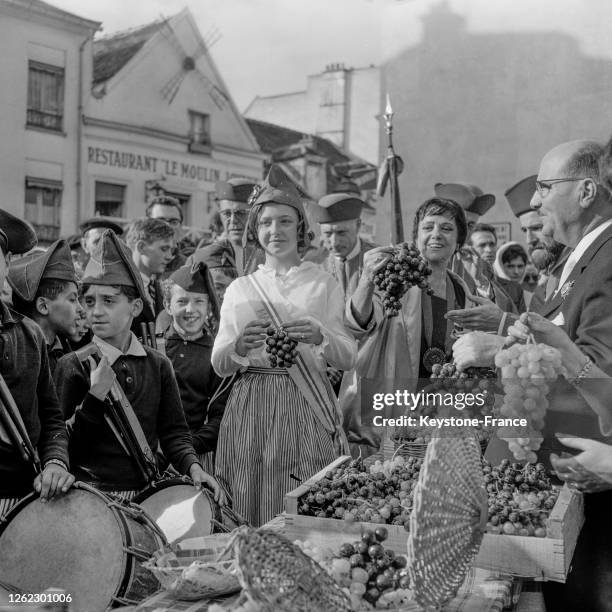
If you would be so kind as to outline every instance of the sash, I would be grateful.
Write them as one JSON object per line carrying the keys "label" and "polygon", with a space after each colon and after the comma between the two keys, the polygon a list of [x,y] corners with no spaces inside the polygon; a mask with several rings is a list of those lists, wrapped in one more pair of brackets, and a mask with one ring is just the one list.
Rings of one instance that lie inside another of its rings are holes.
{"label": "sash", "polygon": [[[321,374],[312,354],[307,351],[298,351],[294,366],[287,369],[289,375],[311,407],[315,416],[327,432],[331,434],[336,450],[342,454],[348,454],[348,442],[340,421],[340,416],[336,398],[328,379]],[[289,316],[278,301],[272,302],[261,283],[251,274],[245,277],[249,280],[254,291],[261,301],[264,311],[276,327],[281,328],[283,320],[287,320]]]}

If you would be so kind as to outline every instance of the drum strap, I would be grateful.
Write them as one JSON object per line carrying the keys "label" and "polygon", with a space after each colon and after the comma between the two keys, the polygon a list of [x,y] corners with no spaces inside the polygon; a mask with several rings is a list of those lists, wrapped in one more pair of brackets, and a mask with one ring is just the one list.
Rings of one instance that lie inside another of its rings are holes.
{"label": "drum strap", "polygon": [[0,439],[6,440],[10,440],[19,451],[25,461],[33,463],[36,473],[41,473],[41,465],[38,453],[36,449],[32,444],[25,425],[14,399],[2,375],[0,373]]}

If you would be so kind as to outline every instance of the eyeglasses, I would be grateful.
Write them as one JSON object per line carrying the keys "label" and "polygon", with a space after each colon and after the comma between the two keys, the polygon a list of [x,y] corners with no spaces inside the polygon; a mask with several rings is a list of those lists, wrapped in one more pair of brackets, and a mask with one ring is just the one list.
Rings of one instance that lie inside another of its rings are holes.
{"label": "eyeglasses", "polygon": [[522,279],[526,282],[536,282],[539,280],[539,276],[537,275],[525,275],[524,279]]}
{"label": "eyeglasses", "polygon": [[219,213],[222,219],[229,220],[233,217],[239,220],[243,220],[246,219],[249,213],[248,211],[237,210],[233,211],[228,210],[224,210]]}
{"label": "eyeglasses", "polygon": [[592,177],[581,177],[577,178],[562,178],[552,179],[541,181],[537,180],[535,181],[536,189],[540,197],[544,197],[549,193],[552,188],[554,184],[566,182],[574,182],[584,180]]}
{"label": "eyeglasses", "polygon": [[157,217],[156,217],[157,219],[165,222],[174,227],[181,225],[181,220],[178,218]]}

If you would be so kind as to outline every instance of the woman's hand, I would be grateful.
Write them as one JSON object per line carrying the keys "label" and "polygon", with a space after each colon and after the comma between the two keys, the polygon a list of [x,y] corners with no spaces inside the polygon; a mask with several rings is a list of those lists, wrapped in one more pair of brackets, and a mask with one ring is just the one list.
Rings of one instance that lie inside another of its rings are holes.
{"label": "woman's hand", "polygon": [[283,328],[291,339],[308,344],[319,345],[323,340],[323,336],[320,330],[320,326],[315,322],[309,319],[300,319],[287,322],[283,324]]}
{"label": "woman's hand", "polygon": [[562,437],[558,435],[558,439],[566,446],[583,451],[576,456],[563,458],[551,453],[551,462],[556,471],[559,478],[567,482],[569,487],[586,492],[591,492],[612,489],[612,446],[594,440],[571,437]]}
{"label": "woman's hand", "polygon": [[245,327],[242,333],[235,344],[236,353],[242,357],[245,357],[249,351],[262,346],[267,336],[267,329],[271,326],[270,321],[263,319],[258,319],[249,322]]}
{"label": "woman's hand", "polygon": [[373,285],[375,276],[379,270],[381,270],[393,256],[395,252],[395,248],[391,246],[387,247],[377,247],[367,251],[364,255],[362,272],[360,280]]}
{"label": "woman's hand", "polygon": [[491,367],[494,363],[495,355],[503,345],[504,339],[500,336],[478,331],[473,331],[461,336],[452,346],[453,358],[459,370],[463,370],[472,367]]}

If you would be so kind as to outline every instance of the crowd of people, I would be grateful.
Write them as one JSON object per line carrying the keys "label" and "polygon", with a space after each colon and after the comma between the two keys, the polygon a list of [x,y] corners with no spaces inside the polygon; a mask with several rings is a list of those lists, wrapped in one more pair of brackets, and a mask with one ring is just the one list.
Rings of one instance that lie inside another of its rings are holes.
{"label": "crowd of people", "polygon": [[[284,495],[342,454],[367,456],[380,450],[381,432],[363,419],[361,387],[376,361],[384,379],[427,380],[435,364],[454,359],[460,368],[492,365],[496,352],[508,342],[523,342],[530,335],[561,350],[568,379],[552,387],[542,456],[563,480],[587,494],[585,524],[567,584],[545,589],[549,609],[605,610],[612,599],[612,532],[607,513],[612,503],[612,447],[604,444],[612,434],[612,418],[607,401],[612,363],[612,145],[578,140],[556,147],[545,155],[537,172],[508,189],[505,195],[522,228],[526,247],[515,241],[499,245],[495,227],[479,220],[495,203],[495,197],[468,183],[438,183],[414,214],[412,240],[431,269],[429,293],[413,287],[403,296],[398,316],[388,317],[374,279],[393,255],[395,247],[377,246],[359,237],[363,200],[356,185],[344,181],[312,207],[322,242],[317,249],[301,195],[292,182],[274,165],[261,185],[237,178],[216,185],[221,235],[187,255],[178,248],[183,217],[179,201],[164,195],[151,200],[144,216],[124,227],[100,216],[83,223],[80,240],[58,241],[45,250],[35,249],[36,237],[30,225],[0,209],[0,284],[9,283],[0,306],[0,372],[12,394],[28,437],[40,456],[40,466],[23,458],[0,418],[0,518],[33,489],[44,502],[69,490],[75,479],[130,500],[167,469],[211,490],[217,504],[229,504],[253,526],[261,526],[283,510]],[[119,387],[136,415],[140,454],[155,456],[154,469],[127,452],[109,417],[107,399]],[[383,334],[389,340],[383,355],[375,340]],[[583,452],[570,458],[559,454],[570,447]]]}

